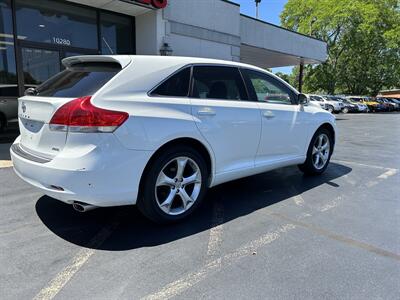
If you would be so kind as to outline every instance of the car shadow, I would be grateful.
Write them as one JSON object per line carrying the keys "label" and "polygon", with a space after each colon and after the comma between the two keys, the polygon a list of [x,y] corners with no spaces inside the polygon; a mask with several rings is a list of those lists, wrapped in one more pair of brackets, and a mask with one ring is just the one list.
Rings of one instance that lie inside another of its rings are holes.
{"label": "car shadow", "polygon": [[[238,180],[215,187],[209,191],[203,204],[190,218],[180,223],[169,225],[158,225],[151,222],[141,215],[135,206],[108,208],[101,208],[82,214],[73,210],[71,206],[46,196],[41,197],[36,204],[36,213],[48,229],[61,238],[71,243],[85,247],[113,251],[121,251],[164,244],[211,229],[212,225],[213,206],[216,201],[224,208],[224,218],[223,222],[227,222],[282,201],[324,184],[339,188],[338,184],[332,181],[351,172],[352,168],[331,162],[329,167],[323,175],[314,177],[303,176],[301,172],[295,167],[285,168]],[[98,233],[105,228],[112,228],[113,231],[109,238],[100,244],[93,240]]]}

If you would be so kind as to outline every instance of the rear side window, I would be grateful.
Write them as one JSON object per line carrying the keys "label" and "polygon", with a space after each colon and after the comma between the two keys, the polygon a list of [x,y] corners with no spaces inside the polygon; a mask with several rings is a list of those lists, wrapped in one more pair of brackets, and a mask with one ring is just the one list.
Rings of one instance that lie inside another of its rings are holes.
{"label": "rear side window", "polygon": [[61,97],[79,97],[92,95],[97,91],[116,75],[121,70],[121,66],[116,63],[79,63],[72,66],[52,77],[37,88],[36,96]]}
{"label": "rear side window", "polygon": [[183,97],[188,96],[189,92],[189,87],[191,68],[189,67],[178,72],[169,78],[154,90],[150,95],[156,96],[160,96]]}
{"label": "rear side window", "polygon": [[193,88],[192,97],[195,98],[233,100],[247,100],[247,95],[244,83],[238,69],[234,67],[210,66],[196,66],[193,70]]}

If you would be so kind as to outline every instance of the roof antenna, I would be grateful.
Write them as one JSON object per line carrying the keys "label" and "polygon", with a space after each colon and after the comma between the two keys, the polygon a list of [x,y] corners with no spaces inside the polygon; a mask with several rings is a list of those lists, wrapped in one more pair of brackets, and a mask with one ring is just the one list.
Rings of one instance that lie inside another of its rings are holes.
{"label": "roof antenna", "polygon": [[113,50],[112,49],[104,37],[102,37],[103,40],[105,44],[109,50],[112,55],[114,54]]}

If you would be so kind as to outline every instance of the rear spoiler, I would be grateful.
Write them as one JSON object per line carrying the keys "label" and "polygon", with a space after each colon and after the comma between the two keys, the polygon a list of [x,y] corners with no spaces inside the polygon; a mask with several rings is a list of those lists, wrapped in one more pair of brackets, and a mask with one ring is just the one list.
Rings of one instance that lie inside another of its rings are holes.
{"label": "rear spoiler", "polygon": [[93,55],[86,55],[84,56],[74,56],[62,59],[62,64],[67,68],[73,65],[78,63],[89,62],[104,62],[117,63],[121,65],[122,69],[129,65],[131,61],[131,57],[126,55],[122,56],[115,56]]}

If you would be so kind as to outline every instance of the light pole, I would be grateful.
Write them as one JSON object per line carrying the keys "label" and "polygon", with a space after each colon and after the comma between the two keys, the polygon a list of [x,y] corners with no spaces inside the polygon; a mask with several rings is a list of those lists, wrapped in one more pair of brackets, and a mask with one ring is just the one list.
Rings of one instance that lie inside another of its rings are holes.
{"label": "light pole", "polygon": [[259,19],[259,5],[261,2],[261,0],[255,0],[256,6],[256,18]]}

